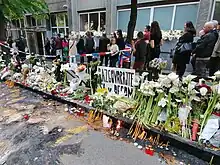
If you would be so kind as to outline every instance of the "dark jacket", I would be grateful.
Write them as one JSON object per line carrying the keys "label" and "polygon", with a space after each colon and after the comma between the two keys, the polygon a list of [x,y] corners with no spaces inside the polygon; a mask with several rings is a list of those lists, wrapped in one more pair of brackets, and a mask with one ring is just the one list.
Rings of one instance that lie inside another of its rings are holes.
{"label": "dark jacket", "polygon": [[218,36],[217,36],[215,31],[212,31],[204,35],[197,41],[197,45],[195,49],[194,49],[192,53],[196,55],[196,58],[207,58],[211,56],[216,43],[218,38]]}
{"label": "dark jacket", "polygon": [[83,54],[85,50],[84,43],[84,39],[82,38],[80,38],[76,46],[77,47],[77,51],[79,54]]}
{"label": "dark jacket", "polygon": [[89,53],[94,53],[94,49],[95,43],[93,38],[91,37],[87,37],[85,43],[86,41],[85,46],[86,53],[91,54]]}
{"label": "dark jacket", "polygon": [[101,37],[99,41],[99,52],[107,52],[107,46],[110,42],[110,40],[106,37]]}
{"label": "dark jacket", "polygon": [[142,39],[136,42],[138,43],[135,44],[135,48],[136,50],[134,55],[135,57],[135,62],[145,62],[147,55],[147,45],[144,39]]}
{"label": "dark jacket", "polygon": [[55,46],[57,50],[62,49],[62,44],[61,37],[60,39],[59,37],[55,39],[55,42],[56,46]]}
{"label": "dark jacket", "polygon": [[173,60],[174,65],[175,64],[180,64],[184,63],[187,64],[189,63],[192,50],[186,51],[180,53],[179,51],[181,46],[186,43],[193,43],[194,38],[194,34],[191,32],[187,32],[183,34],[179,39],[178,43],[176,45],[175,52]]}
{"label": "dark jacket", "polygon": [[220,33],[219,31],[219,36],[214,48],[212,55],[212,57],[220,57]]}
{"label": "dark jacket", "polygon": [[119,50],[121,50],[125,49],[125,42],[123,38],[117,38],[116,41],[117,46],[118,44]]}

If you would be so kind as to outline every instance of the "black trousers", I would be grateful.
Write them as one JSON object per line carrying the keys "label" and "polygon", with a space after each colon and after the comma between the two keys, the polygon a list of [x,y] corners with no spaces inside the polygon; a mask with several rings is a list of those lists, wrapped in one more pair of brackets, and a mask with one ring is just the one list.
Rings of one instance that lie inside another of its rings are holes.
{"label": "black trousers", "polygon": [[105,66],[107,67],[108,66],[109,56],[110,55],[106,55],[104,56],[100,56],[100,62],[101,60],[100,66],[102,66],[105,58]]}
{"label": "black trousers", "polygon": [[214,76],[214,73],[218,71],[219,69],[220,71],[220,57],[211,57],[209,63],[209,76]]}
{"label": "black trousers", "polygon": [[179,75],[179,76],[181,79],[184,74],[186,69],[186,64],[184,63],[180,63],[182,64],[177,64],[176,70],[176,74]]}
{"label": "black trousers", "polygon": [[115,56],[110,56],[110,67],[116,67],[118,59],[118,56],[120,55],[113,55]]}

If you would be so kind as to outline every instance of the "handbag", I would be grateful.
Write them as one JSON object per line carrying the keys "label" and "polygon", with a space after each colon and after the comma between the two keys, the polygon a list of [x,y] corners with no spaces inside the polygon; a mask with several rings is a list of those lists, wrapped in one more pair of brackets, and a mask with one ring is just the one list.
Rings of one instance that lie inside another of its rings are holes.
{"label": "handbag", "polygon": [[179,53],[182,53],[188,51],[192,51],[193,47],[192,48],[192,43],[185,43],[181,44],[181,46],[179,48]]}

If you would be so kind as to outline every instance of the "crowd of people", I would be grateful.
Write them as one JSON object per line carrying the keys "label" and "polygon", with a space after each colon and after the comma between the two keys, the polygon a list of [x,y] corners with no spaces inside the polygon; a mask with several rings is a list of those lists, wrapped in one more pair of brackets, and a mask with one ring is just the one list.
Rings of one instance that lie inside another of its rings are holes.
{"label": "crowd of people", "polygon": [[[105,33],[97,40],[97,39],[92,32],[86,32],[86,36],[81,36],[77,38],[71,38],[71,35],[63,38],[59,34],[51,39],[47,38],[45,42],[45,51],[47,55],[55,55],[60,57],[62,62],[67,62],[70,54],[74,55],[79,54],[86,54],[110,52],[100,57],[100,65],[103,65],[111,67],[118,67],[121,53],[127,45],[132,49],[132,51],[134,62],[133,69],[140,71],[149,69],[149,62],[154,59],[160,57],[162,43],[163,45],[162,34],[158,21],[153,21],[150,26],[148,24],[143,31],[138,32],[137,37],[131,43],[127,43],[123,37],[122,32],[120,29],[110,35],[109,39]],[[172,62],[173,64],[173,69],[181,78],[184,74],[186,69],[186,65],[191,63],[193,70],[193,74],[203,77],[212,76],[216,71],[220,70],[220,24],[214,20],[213,21],[207,22],[199,33],[199,39],[194,43],[194,39],[197,33],[193,23],[189,21],[184,24],[184,33],[179,39],[174,49],[174,54]],[[25,52],[25,42],[21,37],[14,44],[10,36],[8,40],[8,45],[12,48],[16,47],[20,52]],[[131,59],[124,63],[123,67],[127,68],[131,68]],[[79,63],[84,64],[86,58],[82,55]],[[93,56],[87,56],[87,63],[89,63],[93,60]],[[25,58],[25,54],[19,54],[21,58]],[[209,69],[209,75],[207,74]]]}
{"label": "crowd of people", "polygon": [[[174,69],[181,78],[184,74],[186,69],[186,64],[189,64],[191,58],[191,63],[193,67],[193,74],[197,75],[202,77],[213,76],[216,71],[220,70],[220,36],[219,38],[220,30],[220,25],[217,21],[213,20],[214,21],[207,22],[199,33],[200,37],[197,41],[198,42],[193,42],[196,35],[196,30],[193,25],[192,22],[186,22],[184,28],[184,34],[180,37],[178,42],[176,45],[175,52],[173,60]],[[209,69],[209,73],[208,75],[208,71]]]}

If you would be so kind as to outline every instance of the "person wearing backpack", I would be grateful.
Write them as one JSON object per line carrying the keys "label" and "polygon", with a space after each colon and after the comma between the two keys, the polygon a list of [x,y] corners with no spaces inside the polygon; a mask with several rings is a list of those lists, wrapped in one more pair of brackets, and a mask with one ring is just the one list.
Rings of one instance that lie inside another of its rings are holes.
{"label": "person wearing backpack", "polygon": [[186,64],[189,64],[191,53],[193,48],[192,47],[193,40],[196,35],[196,31],[192,22],[191,21],[187,22],[186,22],[184,26],[184,34],[180,37],[178,42],[176,45],[175,52],[173,60],[174,69],[174,71],[175,69],[177,76],[178,74],[181,79],[184,74],[186,69]]}

